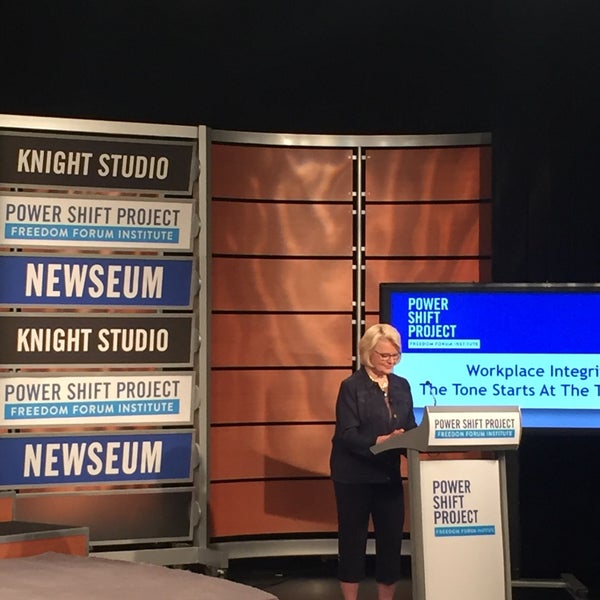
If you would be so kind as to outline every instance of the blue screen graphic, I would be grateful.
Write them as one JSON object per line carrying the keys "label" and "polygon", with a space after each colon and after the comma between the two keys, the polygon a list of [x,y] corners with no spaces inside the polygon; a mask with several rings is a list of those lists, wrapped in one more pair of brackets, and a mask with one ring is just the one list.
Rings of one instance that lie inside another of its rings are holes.
{"label": "blue screen graphic", "polygon": [[525,428],[600,428],[600,286],[577,284],[385,284],[380,285],[380,319],[399,329],[402,341],[402,358],[394,371],[410,380],[418,418],[426,405],[470,406],[520,405]]}

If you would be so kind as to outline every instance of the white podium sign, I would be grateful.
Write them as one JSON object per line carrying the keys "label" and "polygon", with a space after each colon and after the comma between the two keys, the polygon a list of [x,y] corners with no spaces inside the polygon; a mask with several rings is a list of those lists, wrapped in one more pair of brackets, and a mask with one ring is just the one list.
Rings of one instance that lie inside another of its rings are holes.
{"label": "white podium sign", "polygon": [[448,600],[452,599],[471,600],[505,600],[505,583],[504,550],[502,532],[502,517],[500,507],[500,477],[498,460],[435,460],[421,462],[421,502],[423,531],[422,546],[425,566],[424,581],[427,600]]}
{"label": "white podium sign", "polygon": [[484,413],[477,411],[459,410],[453,411],[438,412],[428,415],[430,421],[428,445],[432,448],[436,446],[452,446],[463,447],[467,444],[481,447],[498,445],[499,442],[503,444],[519,443],[521,431],[520,415],[518,411],[510,412],[489,410]]}

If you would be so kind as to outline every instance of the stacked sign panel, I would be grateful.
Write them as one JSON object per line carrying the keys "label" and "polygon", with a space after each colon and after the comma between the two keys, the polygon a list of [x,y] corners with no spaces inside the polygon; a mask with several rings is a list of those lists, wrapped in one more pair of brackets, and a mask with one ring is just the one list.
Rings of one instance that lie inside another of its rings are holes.
{"label": "stacked sign panel", "polygon": [[9,459],[0,463],[0,488],[20,490],[88,485],[116,486],[190,483],[193,479],[195,438],[193,425],[196,370],[198,269],[193,249],[198,228],[197,204],[198,146],[196,129],[149,125],[147,134],[128,124],[96,123],[87,130],[78,120],[58,130],[52,120],[39,119],[35,127],[3,127],[0,119],[0,394],[2,398],[0,452]]}

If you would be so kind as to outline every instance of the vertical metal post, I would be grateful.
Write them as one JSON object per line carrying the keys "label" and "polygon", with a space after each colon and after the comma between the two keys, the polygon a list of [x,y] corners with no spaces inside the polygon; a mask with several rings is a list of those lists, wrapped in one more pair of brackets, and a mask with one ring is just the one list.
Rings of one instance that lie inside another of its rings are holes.
{"label": "vertical metal post", "polygon": [[197,496],[197,515],[192,514],[192,524],[197,519],[193,531],[194,544],[198,549],[198,562],[212,569],[225,569],[229,561],[224,552],[209,548],[208,510],[209,500],[209,471],[210,393],[210,321],[211,307],[210,303],[211,273],[209,206],[210,196],[210,150],[211,138],[204,126],[198,128],[198,149],[199,171],[197,200],[199,224],[199,230],[195,245],[195,255],[198,259],[199,294],[196,303],[198,334],[198,350],[194,367],[196,384],[195,396],[197,407],[194,417],[194,424],[197,434],[197,444],[199,463],[194,475],[194,484]]}
{"label": "vertical metal post", "polygon": [[354,218],[353,229],[354,242],[353,247],[354,291],[353,302],[353,310],[354,366],[356,370],[359,366],[359,353],[358,346],[365,327],[365,245],[364,241],[365,235],[365,202],[366,194],[365,190],[364,167],[365,157],[362,147],[358,146],[353,151],[354,170],[353,200],[353,214]]}

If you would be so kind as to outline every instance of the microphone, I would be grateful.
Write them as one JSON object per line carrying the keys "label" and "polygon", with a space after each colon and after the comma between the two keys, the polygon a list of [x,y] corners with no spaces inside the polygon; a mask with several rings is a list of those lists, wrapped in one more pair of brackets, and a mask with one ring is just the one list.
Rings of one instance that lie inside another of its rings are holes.
{"label": "microphone", "polygon": [[429,392],[431,397],[433,401],[433,407],[437,406],[437,400],[435,395],[433,391],[433,384],[428,380],[423,384],[429,387]]}

